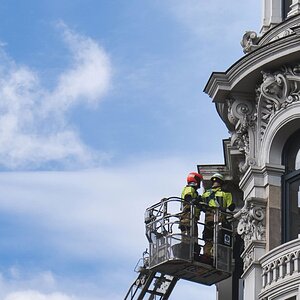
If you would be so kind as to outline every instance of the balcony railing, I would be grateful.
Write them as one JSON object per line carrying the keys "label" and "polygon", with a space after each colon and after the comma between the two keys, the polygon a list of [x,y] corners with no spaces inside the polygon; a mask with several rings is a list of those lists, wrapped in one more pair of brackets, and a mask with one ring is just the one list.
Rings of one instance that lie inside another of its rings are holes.
{"label": "balcony railing", "polygon": [[280,246],[272,250],[262,257],[260,261],[262,268],[262,291],[260,295],[260,299],[266,299],[265,296],[266,294],[273,293],[284,284],[288,283],[290,285],[294,283],[297,287],[300,283],[300,271],[299,267],[300,257],[300,239],[296,239]]}

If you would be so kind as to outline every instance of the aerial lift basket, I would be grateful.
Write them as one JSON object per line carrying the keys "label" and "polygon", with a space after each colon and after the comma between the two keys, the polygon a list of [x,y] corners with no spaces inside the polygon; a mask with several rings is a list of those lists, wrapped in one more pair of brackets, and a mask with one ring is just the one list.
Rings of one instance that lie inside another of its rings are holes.
{"label": "aerial lift basket", "polygon": [[205,212],[201,213],[199,220],[195,221],[195,211],[200,208],[190,203],[189,228],[189,232],[183,232],[180,228],[182,216],[183,199],[175,197],[161,199],[160,202],[148,208],[145,213],[146,235],[149,242],[149,269],[158,272],[179,278],[207,285],[212,285],[231,276],[232,270],[232,258],[233,236],[232,227],[229,221],[231,214],[221,211],[219,208],[201,207],[206,211],[210,210],[214,217],[213,228],[213,237],[212,258],[208,261],[204,260],[203,250],[206,242],[201,236],[205,227]]}

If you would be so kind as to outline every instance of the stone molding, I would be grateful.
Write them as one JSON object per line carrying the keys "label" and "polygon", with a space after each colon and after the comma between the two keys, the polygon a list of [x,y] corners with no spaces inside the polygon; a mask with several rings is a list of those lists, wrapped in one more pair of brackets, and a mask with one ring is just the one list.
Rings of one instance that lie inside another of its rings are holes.
{"label": "stone molding", "polygon": [[266,164],[262,167],[254,166],[249,167],[245,174],[240,180],[239,185],[244,194],[244,199],[249,199],[247,198],[253,199],[257,198],[258,199],[265,199],[269,197],[266,193],[266,186],[269,185],[277,186],[281,186],[281,177],[285,170],[285,167],[281,165],[270,164]]}
{"label": "stone molding", "polygon": [[[256,50],[249,53],[232,65],[229,69],[224,72],[214,72],[210,77],[204,89],[205,92],[217,103],[224,103],[225,101],[231,93],[247,93],[255,96],[255,87],[261,78],[261,70],[267,68],[272,65],[272,68],[282,65],[290,63],[292,56],[295,60],[300,50],[300,27],[295,27],[292,34],[266,44],[261,45]],[[298,20],[300,24],[300,16]]]}
{"label": "stone molding", "polygon": [[258,44],[257,42],[258,47],[265,45],[269,43],[293,34],[294,34],[295,30],[295,28],[299,26],[300,24],[300,15],[295,15],[290,17],[284,21],[273,27],[269,30],[259,37],[259,39]]}
{"label": "stone molding", "polygon": [[300,4],[296,3],[294,6],[294,10],[291,10],[290,13],[289,18],[267,30],[262,32],[262,34],[260,35],[254,31],[246,31],[242,38],[241,43],[242,48],[244,53],[247,54],[267,44],[286,37],[295,33],[298,29],[300,25],[300,16],[298,11],[295,13],[296,10],[299,10]]}

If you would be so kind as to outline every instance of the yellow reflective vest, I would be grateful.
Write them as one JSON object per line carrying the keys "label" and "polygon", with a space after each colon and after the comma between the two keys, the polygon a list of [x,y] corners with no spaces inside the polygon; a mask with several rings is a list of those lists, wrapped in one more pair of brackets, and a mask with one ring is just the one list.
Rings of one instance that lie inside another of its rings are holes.
{"label": "yellow reflective vest", "polygon": [[232,203],[232,195],[230,192],[226,192],[222,191],[221,187],[216,187],[218,188],[213,188],[208,190],[203,193],[202,197],[202,201],[211,207],[215,207],[228,208]]}
{"label": "yellow reflective vest", "polygon": [[186,186],[185,186],[182,192],[181,197],[182,199],[186,199],[187,196],[189,196],[193,199],[197,199],[198,195],[198,193],[194,187],[188,185]]}
{"label": "yellow reflective vest", "polygon": [[[188,185],[186,186],[185,186],[182,192],[181,197],[181,198],[187,200],[185,201],[189,201],[192,199],[197,199],[199,195],[198,194],[197,190],[193,187]],[[184,202],[183,207],[183,212],[188,212],[190,209],[190,204],[186,202]],[[195,210],[195,218],[198,219],[199,219],[200,213],[200,209],[196,207]]]}

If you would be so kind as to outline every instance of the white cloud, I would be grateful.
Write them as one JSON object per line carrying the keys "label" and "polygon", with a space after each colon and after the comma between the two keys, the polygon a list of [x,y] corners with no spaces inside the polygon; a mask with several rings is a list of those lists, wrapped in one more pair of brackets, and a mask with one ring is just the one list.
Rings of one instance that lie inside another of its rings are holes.
{"label": "white cloud", "polygon": [[[22,271],[19,267],[13,266],[6,271],[6,275],[0,272],[0,298],[4,300],[80,300],[72,294],[67,291],[61,291],[61,289],[65,289],[60,282],[53,273],[49,271],[35,272],[31,270]],[[3,266],[0,270],[3,271]],[[86,298],[79,298],[83,300]]]}
{"label": "white cloud", "polygon": [[[57,247],[62,247],[66,251],[80,256],[95,257],[103,257],[103,255],[110,255],[119,249],[124,247],[136,250],[141,247],[138,252],[143,252],[145,243],[143,216],[146,208],[166,196],[179,195],[185,182],[186,170],[191,164],[175,159],[170,159],[139,163],[132,162],[133,166],[110,169],[100,169],[72,172],[0,173],[0,211],[18,214],[18,219],[29,218],[33,223],[42,224],[42,228],[51,228],[54,237],[49,240],[54,240]],[[103,248],[103,244],[107,244],[109,248]],[[124,232],[120,233],[119,228],[123,228]],[[197,168],[193,166],[193,171]]]}
{"label": "white cloud", "polygon": [[[91,282],[84,277],[76,276],[71,278],[67,276],[62,277],[55,274],[50,271],[22,270],[15,266],[12,267],[14,274],[16,271],[19,275],[11,277],[10,271],[5,273],[0,273],[0,299],[5,300],[92,300],[107,299],[114,300],[121,299],[124,293],[111,290],[109,293],[113,297],[105,297],[109,294],[101,287],[101,282],[93,281]],[[3,271],[3,266],[0,270]]]}
{"label": "white cloud", "polygon": [[37,291],[31,290],[27,290],[29,291],[21,291],[12,293],[5,297],[4,300],[68,300],[75,299],[69,296],[59,293],[43,294]]}
{"label": "white cloud", "polygon": [[68,109],[70,105],[82,100],[91,104],[97,104],[102,97],[103,97],[110,87],[111,73],[111,66],[109,57],[102,47],[92,39],[78,34],[72,31],[64,24],[60,22],[59,27],[63,29],[64,40],[73,54],[73,62],[69,70],[67,70],[59,76],[58,84],[51,96],[50,104],[54,105],[54,109],[60,108],[62,110]]}
{"label": "white cloud", "polygon": [[44,88],[40,83],[39,74],[28,67],[23,65],[18,65],[2,50],[0,54],[0,99],[0,164],[10,169],[35,168],[42,164],[53,162],[75,163],[79,166],[86,166],[105,158],[105,154],[96,154],[83,143],[77,133],[68,122],[66,113],[70,108],[79,103],[96,105],[101,100],[109,88],[111,80],[111,69],[110,60],[101,46],[90,38],[77,34],[64,25],[62,28],[64,40],[72,54],[72,65],[60,74],[56,87],[51,91]]}
{"label": "white cloud", "polygon": [[[67,257],[69,262],[88,261],[99,268],[104,264],[105,275],[94,274],[101,278],[96,287],[93,282],[89,283],[83,278],[79,278],[81,285],[76,282],[62,284],[51,272],[43,272],[28,280],[24,280],[24,275],[17,267],[13,267],[8,271],[15,284],[9,289],[9,293],[27,288],[40,291],[40,293],[59,291],[68,295],[74,295],[80,299],[118,299],[125,294],[136,275],[133,270],[135,264],[148,244],[144,232],[144,213],[146,208],[167,196],[179,196],[186,181],[186,176],[189,171],[196,171],[195,163],[182,158],[169,158],[143,162],[132,161],[130,165],[106,169],[100,169],[72,172],[28,172],[0,173],[0,213],[8,216],[19,223],[25,220],[28,233],[24,232],[24,237],[29,236],[36,231],[42,233],[37,235],[43,241],[30,240],[32,255],[41,248],[35,249],[36,245],[44,245],[58,260]],[[174,292],[174,299],[182,299],[176,294],[183,295],[183,291],[189,283],[180,283]],[[194,286],[190,290],[191,295],[195,295],[202,291],[210,295],[212,290]],[[14,230],[11,226],[8,236],[15,236]],[[118,286],[116,290],[111,287],[118,281]],[[6,236],[1,236],[4,241]],[[14,239],[9,241],[14,244]],[[86,298],[82,297],[86,293]]]}

